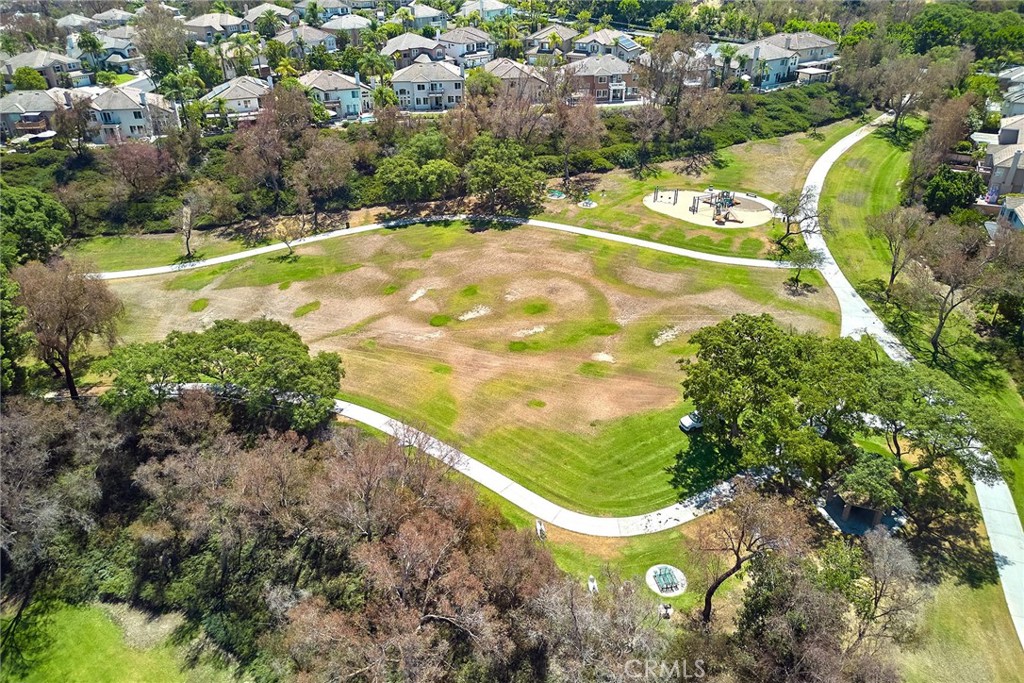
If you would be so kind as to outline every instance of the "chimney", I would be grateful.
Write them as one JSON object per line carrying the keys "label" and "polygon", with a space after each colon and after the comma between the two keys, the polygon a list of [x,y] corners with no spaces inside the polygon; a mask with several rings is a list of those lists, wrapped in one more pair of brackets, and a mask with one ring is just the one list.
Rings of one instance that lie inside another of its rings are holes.
{"label": "chimney", "polygon": [[70,57],[72,52],[76,46],[76,42],[73,34],[68,34],[66,41],[66,54]]}
{"label": "chimney", "polygon": [[787,50],[791,48],[791,39],[792,41],[791,35],[787,34],[785,40],[785,47]]}
{"label": "chimney", "polygon": [[273,77],[272,75],[268,75],[267,78],[267,82],[270,87],[273,88],[274,84]]}
{"label": "chimney", "polygon": [[248,3],[244,3],[246,4],[243,4],[243,10],[242,12],[243,16],[247,15],[250,9]]}
{"label": "chimney", "polygon": [[140,91],[139,96],[140,104],[142,108],[147,108],[147,93]]}
{"label": "chimney", "polygon": [[361,79],[358,71],[357,69],[354,73],[354,80],[357,87],[361,87]]}
{"label": "chimney", "polygon": [[465,66],[464,62],[460,64],[460,77],[465,78]]}
{"label": "chimney", "polygon": [[752,61],[756,70],[757,67],[757,62],[759,61],[760,51],[760,46],[755,46],[753,53],[753,57]]}
{"label": "chimney", "polygon": [[70,91],[66,90],[63,93],[65,104],[66,107],[71,108],[73,105],[73,103]]}

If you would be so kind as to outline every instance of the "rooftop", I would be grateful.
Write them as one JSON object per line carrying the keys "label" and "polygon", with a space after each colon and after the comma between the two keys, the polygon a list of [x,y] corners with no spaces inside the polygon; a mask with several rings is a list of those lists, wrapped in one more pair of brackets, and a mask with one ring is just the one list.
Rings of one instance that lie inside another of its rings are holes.
{"label": "rooftop", "polygon": [[441,46],[436,40],[426,38],[418,34],[407,32],[387,41],[385,45],[380,51],[381,55],[389,56],[397,52],[405,51],[413,49],[425,49],[432,50]]}
{"label": "rooftop", "polygon": [[417,62],[392,74],[392,82],[422,82],[464,80],[459,68],[450,63],[429,61],[430,62]]}
{"label": "rooftop", "polygon": [[209,102],[220,98],[228,100],[263,97],[271,88],[267,82],[250,76],[240,76],[214,87],[210,92],[201,97],[201,101]]}
{"label": "rooftop", "polygon": [[357,84],[354,78],[345,74],[336,71],[326,70],[313,70],[299,77],[299,80],[304,86],[324,91],[330,91],[360,88],[368,90],[369,86],[363,83]]}
{"label": "rooftop", "polygon": [[487,32],[475,27],[470,26],[466,27],[459,27],[441,34],[437,38],[438,41],[462,44],[469,43],[490,42],[494,42],[493,37]]}

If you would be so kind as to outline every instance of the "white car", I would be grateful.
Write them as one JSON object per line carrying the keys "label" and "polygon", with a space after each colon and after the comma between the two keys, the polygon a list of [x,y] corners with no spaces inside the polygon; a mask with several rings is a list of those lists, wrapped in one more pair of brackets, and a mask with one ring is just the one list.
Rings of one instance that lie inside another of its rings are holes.
{"label": "white car", "polygon": [[682,417],[679,422],[679,428],[686,433],[696,429],[700,429],[703,425],[702,417],[700,415],[697,411],[694,411]]}

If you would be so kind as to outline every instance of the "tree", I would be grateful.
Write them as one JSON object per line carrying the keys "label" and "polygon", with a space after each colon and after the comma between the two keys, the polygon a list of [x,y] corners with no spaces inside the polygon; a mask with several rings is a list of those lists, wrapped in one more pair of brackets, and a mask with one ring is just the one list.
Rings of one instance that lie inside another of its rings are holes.
{"label": "tree", "polygon": [[115,178],[127,188],[130,197],[146,197],[156,192],[167,179],[169,168],[169,161],[167,153],[150,142],[138,140],[128,140],[109,147],[104,157],[105,164]]}
{"label": "tree", "polygon": [[[182,107],[189,101],[197,98],[206,86],[194,68],[183,68],[167,74],[161,81],[159,88],[160,92],[168,96]],[[184,125],[189,126],[189,121],[186,117]]]}
{"label": "tree", "polygon": [[197,46],[192,49],[191,56],[191,62],[198,81],[202,83],[204,88],[209,89],[225,81],[224,72],[221,64],[219,64],[217,58],[206,49]]}
{"label": "tree", "polygon": [[628,114],[633,130],[633,137],[637,144],[637,165],[636,174],[642,177],[650,171],[650,146],[664,128],[666,120],[661,108],[653,101],[653,97],[649,97],[640,105],[631,109]]}
{"label": "tree", "polygon": [[184,25],[169,11],[159,6],[159,3],[149,3],[145,12],[136,21],[137,35],[135,42],[141,53],[145,55],[153,71],[154,78],[158,81],[177,66],[184,59],[189,41]]}
{"label": "tree", "polygon": [[786,255],[786,259],[791,267],[796,270],[789,282],[794,288],[799,289],[801,275],[804,270],[810,270],[820,268],[824,262],[824,254],[819,250],[813,250],[802,245],[789,250]]}
{"label": "tree", "polygon": [[708,582],[704,597],[701,618],[704,624],[710,624],[713,614],[713,597],[723,583],[738,572],[748,562],[759,556],[772,551],[795,554],[803,549],[809,537],[806,523],[799,512],[779,498],[761,495],[749,483],[738,484],[736,495],[715,514],[715,523],[703,527],[698,542],[701,552],[706,553]]}
{"label": "tree", "polygon": [[970,131],[969,121],[975,109],[977,99],[971,92],[963,96],[951,99],[943,98],[937,100],[932,106],[929,112],[929,127],[925,134],[914,146],[911,156],[907,177],[903,184],[902,191],[906,198],[913,200],[918,199],[923,185],[938,171],[946,157],[953,149],[956,144],[964,139]]}
{"label": "tree", "polygon": [[490,211],[517,210],[536,205],[543,195],[544,177],[527,158],[521,146],[511,140],[497,141],[489,135],[480,135],[473,144],[473,156],[466,168],[470,192],[484,197]]}
{"label": "tree", "polygon": [[576,87],[575,73],[572,69],[562,70],[547,68],[544,73],[547,86],[545,109],[548,119],[550,144],[557,154],[562,157],[564,170],[563,184],[568,187],[570,176],[570,157],[575,152],[596,147],[605,129],[592,97],[585,97],[575,102],[572,100]]}
{"label": "tree", "polygon": [[[933,361],[937,361],[942,349],[941,335],[952,314],[968,302],[977,299],[999,284],[1001,272],[1018,272],[1024,265],[1024,250],[1021,246],[1021,232],[1003,228],[991,242],[985,231],[974,226],[960,226],[947,219],[941,219],[932,226],[924,253],[925,260],[938,287],[928,284],[925,289],[938,304],[936,325],[930,338]],[[927,273],[921,273],[918,277],[927,278]]]}
{"label": "tree", "polygon": [[37,355],[53,372],[55,377],[63,378],[72,399],[79,398],[73,371],[73,357],[87,346],[93,337],[100,336],[113,345],[116,320],[122,312],[122,304],[103,280],[90,277],[80,265],[64,260],[56,260],[47,265],[37,262],[31,262],[17,269],[11,274],[21,289],[16,302],[26,308],[25,328],[33,334]]}
{"label": "tree", "polygon": [[100,56],[103,51],[103,47],[102,43],[96,35],[89,31],[82,31],[79,36],[77,43],[82,52],[91,57],[91,65],[94,71],[98,71],[100,67]]}
{"label": "tree", "polygon": [[53,128],[56,134],[55,140],[73,150],[78,157],[83,156],[87,150],[86,143],[92,140],[100,125],[93,118],[93,112],[90,99],[86,97],[76,97],[72,94],[72,102],[70,107],[58,107],[54,113],[53,122]]}
{"label": "tree", "polygon": [[264,48],[264,52],[267,58],[267,62],[272,69],[277,69],[284,60],[288,58],[288,47],[283,43],[273,39],[267,40]]}
{"label": "tree", "polygon": [[45,90],[49,87],[45,78],[37,71],[29,67],[18,67],[12,76],[12,80],[15,90]]}
{"label": "tree", "polygon": [[380,110],[390,107],[397,107],[398,103],[398,97],[390,86],[382,84],[375,87],[372,92],[372,96],[375,109]]}
{"label": "tree", "polygon": [[27,353],[31,346],[31,335],[24,330],[25,308],[15,303],[19,291],[17,283],[11,278],[6,266],[0,263],[0,392],[6,395],[20,390],[25,374],[18,361]]}
{"label": "tree", "polygon": [[927,183],[923,198],[923,203],[928,210],[937,215],[944,216],[952,213],[956,210],[972,206],[979,197],[985,193],[986,187],[985,181],[980,174],[974,171],[953,171],[948,165],[942,165],[931,179]]}
{"label": "tree", "polygon": [[802,189],[792,190],[782,195],[776,203],[776,213],[782,220],[785,231],[776,241],[777,246],[788,252],[787,242],[797,235],[825,234],[829,229],[829,212],[827,208],[819,205],[817,192],[817,188],[812,186]]}
{"label": "tree", "polygon": [[283,26],[284,22],[278,14],[272,10],[268,9],[258,16],[253,23],[255,30],[265,39],[272,39],[277,33],[279,27]]}
{"label": "tree", "polygon": [[95,75],[97,85],[105,87],[114,87],[117,82],[116,74],[114,72],[106,71],[99,71]]}
{"label": "tree", "polygon": [[884,60],[878,68],[878,100],[888,109],[893,110],[893,129],[898,132],[902,122],[906,115],[928,105],[941,92],[952,84],[948,72],[941,69],[926,55],[901,55]]}
{"label": "tree", "polygon": [[302,161],[296,164],[293,176],[294,184],[302,185],[304,192],[309,196],[314,231],[319,227],[319,212],[327,201],[347,186],[353,165],[353,152],[349,144],[337,136],[308,131],[304,142],[307,152]]}
{"label": "tree", "polygon": [[186,252],[186,259],[191,260],[193,256],[191,241],[194,224],[201,216],[209,211],[211,204],[209,185],[214,181],[205,180],[195,184],[186,191],[182,198],[182,206],[176,217],[178,228],[182,235]]}
{"label": "tree", "polygon": [[318,28],[323,24],[323,11],[320,7],[317,2],[312,0],[307,6],[304,17],[305,20],[308,25]]}
{"label": "tree", "polygon": [[55,248],[65,240],[65,231],[70,223],[70,216],[63,206],[51,196],[31,187],[10,186],[0,178],[0,265],[8,269],[31,260],[44,261],[50,258]]}
{"label": "tree", "polygon": [[890,256],[888,281],[885,291],[886,301],[890,298],[896,280],[910,262],[918,257],[924,242],[925,232],[930,223],[930,217],[921,207],[913,206],[911,207],[897,207],[878,215],[870,216],[867,220],[867,227],[870,235],[884,240]]}
{"label": "tree", "polygon": [[219,320],[203,332],[172,332],[164,341],[153,344],[132,344],[116,348],[99,366],[115,375],[112,388],[100,400],[118,414],[142,414],[161,404],[179,383],[211,381],[215,384],[216,395],[241,411],[240,417],[252,424],[285,426],[300,431],[309,431],[319,426],[333,414],[333,398],[342,375],[338,355],[331,353],[312,354],[296,332],[283,323],[262,319],[249,322]]}

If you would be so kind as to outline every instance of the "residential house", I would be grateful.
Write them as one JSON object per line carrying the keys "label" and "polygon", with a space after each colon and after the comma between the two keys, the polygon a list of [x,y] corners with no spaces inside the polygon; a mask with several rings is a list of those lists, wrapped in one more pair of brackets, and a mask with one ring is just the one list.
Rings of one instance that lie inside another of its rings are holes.
{"label": "residential house", "polygon": [[464,17],[469,17],[475,13],[479,15],[481,21],[486,22],[493,21],[502,16],[512,16],[515,10],[507,4],[498,0],[466,0],[459,11],[458,14]]}
{"label": "residential house", "polygon": [[372,110],[372,92],[369,86],[361,82],[358,72],[352,77],[336,71],[322,70],[313,70],[299,77],[299,81],[309,89],[315,99],[340,117],[353,118]]}
{"label": "residential house", "polygon": [[399,100],[399,106],[403,109],[413,111],[441,111],[453,108],[462,102],[464,79],[464,69],[447,62],[433,61],[426,55],[420,55],[413,64],[397,71],[391,76],[391,85]]}
{"label": "residential house", "polygon": [[838,44],[832,40],[808,31],[789,33],[779,33],[762,39],[766,42],[797,53],[797,79],[802,82],[811,82],[826,81],[831,78],[833,68],[838,59],[836,52]]}
{"label": "residential house", "polygon": [[637,77],[629,64],[615,55],[601,54],[564,66],[574,76],[575,84],[574,90],[576,97],[592,96],[597,104],[632,101],[639,98]]}
{"label": "residential house", "polygon": [[23,67],[31,68],[43,76],[49,87],[77,87],[89,85],[91,81],[91,76],[83,71],[81,61],[77,59],[46,50],[38,49],[29,52],[19,54],[0,60],[0,67],[3,71],[5,80],[10,80],[16,70]]}
{"label": "residential house", "polygon": [[1007,197],[1002,205],[998,214],[997,220],[998,226],[1019,230],[1024,230],[1024,197],[1018,196]]}
{"label": "residential house", "polygon": [[98,21],[79,14],[72,13],[60,18],[56,22],[57,27],[65,30],[74,32],[87,31],[95,31],[100,25]]}
{"label": "residential house", "polygon": [[405,8],[412,17],[406,18],[396,13],[389,21],[393,23],[401,23],[407,30],[420,31],[428,26],[438,30],[443,30],[447,27],[448,15],[443,11],[427,5],[418,3],[414,1]]}
{"label": "residential house", "polygon": [[268,11],[275,13],[285,25],[295,25],[299,23],[300,13],[294,9],[289,9],[270,3],[261,3],[245,11],[244,18],[248,23],[254,26],[256,19]]}
{"label": "residential house", "polygon": [[626,34],[615,29],[606,28],[583,35],[577,35],[573,41],[573,50],[568,56],[571,61],[579,61],[595,55],[612,55],[622,60],[630,63],[639,58],[644,51],[642,47]]}
{"label": "residential house", "polygon": [[132,40],[124,38],[114,38],[101,31],[95,35],[101,43],[102,49],[98,54],[85,53],[78,44],[79,34],[68,34],[66,41],[66,54],[70,57],[90,66],[95,71],[111,71],[117,73],[125,73],[144,66],[145,60]]}
{"label": "residential house", "polygon": [[491,35],[476,27],[469,26],[454,29],[446,32],[436,38],[442,44],[447,55],[456,65],[472,68],[481,66],[492,60],[498,44]]}
{"label": "residential house", "polygon": [[320,8],[320,19],[325,21],[336,17],[349,15],[352,9],[341,0],[302,0],[294,5],[294,8],[303,19],[306,19],[306,11],[309,4],[314,3]]}
{"label": "residential house", "polygon": [[418,57],[426,55],[431,61],[442,61],[445,57],[445,50],[443,45],[438,41],[426,38],[421,35],[407,32],[389,40],[380,51],[382,55],[390,57],[394,60],[398,69],[410,66]]}
{"label": "residential house", "polygon": [[1001,112],[1004,117],[1012,117],[1024,114],[1024,84],[1012,89],[1003,96],[1003,101],[1001,107]]}
{"label": "residential house", "polygon": [[377,0],[345,0],[346,4],[353,10],[374,10],[378,4]]}
{"label": "residential house", "polygon": [[197,40],[210,44],[216,40],[226,38],[238,33],[250,33],[253,25],[246,19],[223,13],[210,13],[187,19],[183,24],[187,31]]}
{"label": "residential house", "polygon": [[283,31],[274,38],[287,47],[291,56],[297,58],[310,54],[314,47],[322,45],[328,53],[337,51],[337,40],[334,34],[302,24]]}
{"label": "residential house", "polygon": [[102,30],[97,32],[97,35],[103,35],[111,38],[120,39],[125,39],[133,41],[136,41],[138,34],[138,29],[132,25],[127,25]]}
{"label": "residential house", "polygon": [[135,16],[142,16],[148,11],[150,6],[159,7],[160,9],[174,17],[180,17],[182,13],[180,9],[174,6],[163,3],[158,4],[151,1],[139,7],[135,12]]}
{"label": "residential house", "polygon": [[518,62],[508,58],[498,58],[484,65],[484,70],[499,78],[506,89],[518,93],[525,93],[532,101],[539,101],[543,93],[546,84],[546,80],[537,67]]}
{"label": "residential house", "polygon": [[115,8],[92,15],[92,19],[101,25],[106,27],[121,26],[126,24],[131,20],[135,18],[135,14],[119,9]]}
{"label": "residential house", "polygon": [[361,32],[370,27],[372,23],[370,19],[357,14],[348,14],[336,17],[324,23],[320,28],[337,36],[345,36],[349,44],[359,46],[362,42]]}
{"label": "residential house", "polygon": [[525,38],[525,53],[527,64],[552,64],[561,62],[565,59],[565,55],[572,51],[574,46],[573,39],[580,34],[567,25],[559,24],[552,24],[533,33]]}
{"label": "residential house", "polygon": [[751,81],[757,86],[766,89],[773,88],[796,79],[795,73],[798,63],[798,52],[782,47],[763,39],[745,44],[738,48],[728,68],[729,73],[744,80]]}
{"label": "residential house", "polygon": [[52,117],[57,110],[70,105],[72,93],[76,91],[57,88],[46,90],[13,91],[0,99],[0,134],[5,140],[23,135],[35,135],[51,129]]}
{"label": "residential house", "polygon": [[1014,66],[1001,70],[998,74],[997,78],[1000,86],[1011,91],[1016,86],[1024,85],[1024,66]]}
{"label": "residential house", "polygon": [[224,100],[225,108],[230,114],[239,115],[249,114],[259,111],[262,98],[272,90],[268,82],[251,76],[240,76],[214,87],[211,91],[201,97],[200,101],[208,104],[212,104],[219,100]]}
{"label": "residential house", "polygon": [[999,197],[1007,194],[1024,192],[1024,114],[1002,119],[996,143],[987,145],[984,166],[990,170],[989,187],[986,199],[991,203],[995,203]]}
{"label": "residential house", "polygon": [[92,100],[94,119],[99,125],[94,142],[104,144],[116,143],[126,139],[145,139],[164,134],[178,127],[178,118],[176,109],[173,103],[156,93],[145,93],[132,88],[115,87],[107,89]]}

